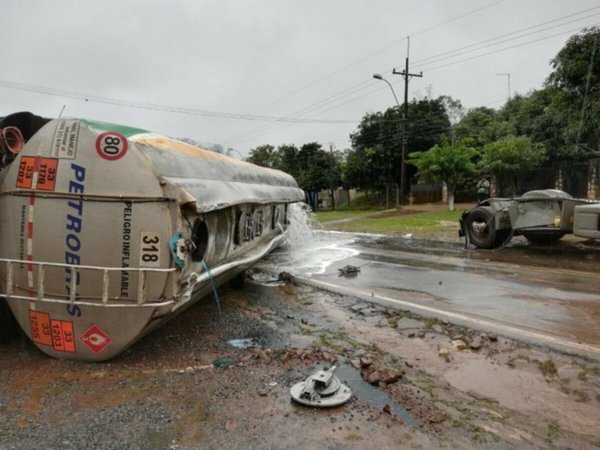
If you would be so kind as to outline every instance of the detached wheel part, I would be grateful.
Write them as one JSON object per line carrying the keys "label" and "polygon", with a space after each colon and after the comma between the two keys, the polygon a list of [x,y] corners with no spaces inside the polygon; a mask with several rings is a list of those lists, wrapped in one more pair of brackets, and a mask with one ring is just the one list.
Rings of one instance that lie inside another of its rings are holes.
{"label": "detached wheel part", "polygon": [[555,242],[561,239],[565,234],[565,232],[558,231],[560,232],[532,232],[528,233],[526,232],[521,233],[531,242],[537,244],[550,244]]}
{"label": "detached wheel part", "polygon": [[492,249],[501,246],[508,238],[510,234],[510,230],[496,230],[492,212],[484,207],[479,207],[470,212],[466,220],[466,231],[469,236],[469,241],[479,248],[486,249]]}

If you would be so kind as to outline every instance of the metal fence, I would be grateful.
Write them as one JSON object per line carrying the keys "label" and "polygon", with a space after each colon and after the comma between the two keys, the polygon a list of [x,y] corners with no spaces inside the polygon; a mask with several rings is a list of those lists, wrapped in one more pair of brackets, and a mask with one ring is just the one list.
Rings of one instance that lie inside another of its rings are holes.
{"label": "metal fence", "polygon": [[[600,197],[600,159],[594,159],[585,161],[566,160],[554,162],[551,166],[520,172],[511,177],[509,176],[504,179],[490,177],[492,181],[491,196],[502,197],[519,196],[528,191],[543,189],[561,189],[576,198],[585,198],[596,199]],[[455,196],[455,202],[467,202],[476,201],[476,178],[466,183],[457,190]]]}

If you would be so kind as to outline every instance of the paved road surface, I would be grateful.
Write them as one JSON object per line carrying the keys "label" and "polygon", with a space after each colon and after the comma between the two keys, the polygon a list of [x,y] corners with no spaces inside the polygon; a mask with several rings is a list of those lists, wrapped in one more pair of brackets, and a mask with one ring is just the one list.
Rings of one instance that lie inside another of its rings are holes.
{"label": "paved road surface", "polygon": [[[600,248],[582,243],[567,242],[555,247],[533,247],[518,239],[509,247],[493,251],[467,250],[459,243],[422,241],[389,237],[317,232],[311,239],[310,246],[305,242],[293,253],[291,261],[287,255],[277,254],[266,262],[272,269],[287,270],[300,277],[303,282],[322,288],[367,299],[390,307],[408,310],[427,316],[432,316],[567,351],[600,359]],[[346,265],[359,266],[361,271],[354,276],[341,276],[338,269]]]}

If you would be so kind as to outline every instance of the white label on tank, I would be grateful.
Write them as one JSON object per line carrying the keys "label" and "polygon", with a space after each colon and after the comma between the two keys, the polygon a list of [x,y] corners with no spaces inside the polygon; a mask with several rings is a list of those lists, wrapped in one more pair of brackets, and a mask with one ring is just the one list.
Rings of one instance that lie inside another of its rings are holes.
{"label": "white label on tank", "polygon": [[68,119],[63,119],[58,121],[56,130],[54,136],[51,152],[51,156],[55,158],[66,159],[73,159],[76,157],[80,124],[80,120]]}
{"label": "white label on tank", "polygon": [[139,267],[160,267],[161,257],[161,240],[159,234],[154,232],[142,232],[140,240],[140,260]]}

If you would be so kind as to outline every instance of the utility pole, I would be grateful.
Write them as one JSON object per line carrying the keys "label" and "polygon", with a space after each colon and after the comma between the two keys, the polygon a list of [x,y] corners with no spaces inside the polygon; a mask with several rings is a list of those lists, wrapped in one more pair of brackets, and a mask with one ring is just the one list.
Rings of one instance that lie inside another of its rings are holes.
{"label": "utility pole", "polygon": [[330,144],[330,184],[331,200],[332,204],[331,205],[332,211],[335,210],[335,199],[334,178],[334,165],[333,148],[333,144]]}
{"label": "utility pole", "polygon": [[409,61],[410,41],[410,37],[407,37],[407,55],[405,61],[405,71],[398,71],[393,68],[393,74],[402,75],[404,78],[404,107],[402,123],[402,138],[401,161],[401,173],[400,180],[401,204],[405,204],[406,165],[406,156],[408,136],[407,137],[408,113],[408,86],[410,77],[422,77],[422,71],[418,74],[411,74],[409,71]]}

